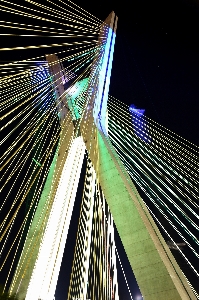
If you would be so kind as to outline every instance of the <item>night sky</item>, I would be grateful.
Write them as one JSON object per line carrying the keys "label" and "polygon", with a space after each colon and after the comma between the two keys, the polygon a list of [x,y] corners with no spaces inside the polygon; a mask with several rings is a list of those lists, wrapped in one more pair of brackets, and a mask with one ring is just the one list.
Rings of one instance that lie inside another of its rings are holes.
{"label": "night sky", "polygon": [[[140,108],[145,108],[147,116],[195,144],[199,145],[198,127],[199,72],[199,2],[195,0],[183,0],[151,1],[143,0],[129,1],[125,0],[121,1],[108,1],[103,0],[99,1],[75,0],[76,3],[88,11],[102,20],[104,20],[113,9],[118,17],[118,26],[111,79],[110,88],[110,94],[128,105],[133,104]],[[67,267],[70,263],[73,257],[73,251],[65,251],[64,260],[56,294],[56,300],[65,300],[68,286],[69,274]],[[139,291],[137,287],[123,250],[118,236],[116,234],[116,240],[122,261],[133,296],[139,295]],[[73,230],[70,231],[67,243],[72,245],[76,234],[77,222],[79,211],[80,201],[76,202],[73,217]],[[126,300],[130,299],[127,289],[123,280],[123,276],[119,273],[119,285],[121,300]],[[23,60],[25,54],[23,51],[12,56],[20,56]],[[82,175],[79,191],[83,188],[83,177]],[[121,273],[120,266],[117,271]],[[8,59],[5,55],[4,59]]]}
{"label": "night sky", "polygon": [[131,1],[131,6],[128,1],[124,0],[117,3],[114,1],[100,1],[100,4],[95,3],[95,8],[91,5],[85,6],[89,11],[98,16],[98,10],[101,10],[100,16],[105,18],[109,11],[114,10],[118,16],[118,26],[110,89],[110,94],[115,97],[128,104],[134,103],[136,106],[146,108],[146,115],[173,131],[194,143],[198,145],[198,121],[197,113],[198,109],[199,87],[198,83],[199,73],[199,3],[196,1],[180,1],[174,0],[170,1]]}

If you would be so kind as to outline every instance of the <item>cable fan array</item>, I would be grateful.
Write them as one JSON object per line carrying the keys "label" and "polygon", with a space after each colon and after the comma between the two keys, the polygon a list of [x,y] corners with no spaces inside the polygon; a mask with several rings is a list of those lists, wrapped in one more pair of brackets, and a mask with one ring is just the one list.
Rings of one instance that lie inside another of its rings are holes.
{"label": "cable fan array", "polygon": [[[117,274],[116,259],[114,233],[113,218],[107,205],[102,191],[96,179],[96,173],[88,156],[87,158],[87,165],[80,214],[75,251],[68,295],[68,300],[77,297],[82,297],[92,299],[95,297],[99,299],[119,299],[118,293]],[[100,274],[100,276],[94,276],[94,274]]]}
{"label": "cable fan array", "polygon": [[[81,91],[72,106],[76,105],[78,110],[78,100],[83,104],[86,98],[86,93],[88,82],[84,79],[89,77],[91,64],[99,52],[98,34],[102,22],[70,1],[66,3],[59,1],[59,5],[48,0],[45,5],[32,1],[24,1],[24,5],[2,0],[0,4],[0,11],[5,13],[5,21],[1,20],[0,26],[6,33],[0,34],[8,37],[5,41],[9,46],[0,49],[4,60],[0,67],[0,82],[1,100],[0,104],[1,134],[1,146],[2,150],[1,161],[1,168],[2,174],[1,183],[2,201],[0,205],[1,215],[0,234],[1,248],[0,252],[1,260],[0,270],[5,272],[5,289],[9,284],[24,244],[25,239],[35,212],[55,154],[59,151],[67,133],[69,121],[69,114],[65,119],[61,127],[58,116],[58,108],[61,103],[61,96],[70,102],[78,83],[82,80],[83,84]],[[65,93],[56,99],[55,91],[58,86],[49,71],[50,65],[46,61],[45,54],[52,54],[59,54],[59,61],[63,71],[57,74],[65,88]],[[40,44],[40,37],[46,39],[47,44]],[[60,38],[58,43],[50,43],[51,39]],[[82,108],[78,112],[80,119],[82,116]],[[10,60],[10,50],[12,50],[12,60]],[[22,49],[25,59],[21,59]],[[61,51],[56,47],[62,47]],[[12,39],[13,35],[18,38]],[[17,39],[18,45],[14,44]],[[69,105],[66,102],[67,110]],[[48,206],[45,213],[48,213]],[[33,53],[37,55],[31,57]],[[41,229],[45,227],[45,223]]]}
{"label": "cable fan array", "polygon": [[[195,282],[198,282],[199,272],[197,261],[199,257],[198,224],[198,198],[199,194],[198,187],[198,147],[150,119],[144,116],[130,112],[129,107],[113,97],[109,96],[108,108],[109,116],[109,137],[114,148],[140,193],[145,203],[148,208],[166,240],[171,241],[178,250],[184,259],[186,266],[184,271],[188,278],[194,278]],[[182,240],[184,243],[186,251],[182,251],[178,244]],[[195,291],[196,297],[198,295]]]}

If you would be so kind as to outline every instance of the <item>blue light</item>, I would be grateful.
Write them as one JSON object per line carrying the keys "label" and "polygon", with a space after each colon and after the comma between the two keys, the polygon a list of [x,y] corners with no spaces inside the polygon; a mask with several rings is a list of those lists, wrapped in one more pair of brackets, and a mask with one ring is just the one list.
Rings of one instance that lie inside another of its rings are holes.
{"label": "blue light", "polygon": [[147,121],[144,115],[145,113],[145,109],[139,109],[133,104],[129,106],[129,111],[132,117],[132,121],[134,129],[135,134],[142,140],[146,143],[151,143],[151,139],[149,135],[149,129],[148,131]]}
{"label": "blue light", "polygon": [[30,74],[32,86],[32,92],[36,95],[34,99],[33,100],[35,104],[35,107],[37,107],[39,111],[45,112],[45,111],[49,109],[49,105],[51,105],[53,100],[53,96],[51,87],[50,82],[52,81],[52,77],[50,76],[48,66],[46,62],[44,61],[38,61],[34,63],[36,66],[34,68],[30,69]]}
{"label": "blue light", "polygon": [[110,78],[112,65],[113,55],[115,40],[115,36],[116,36],[113,30],[107,26],[104,29],[104,33],[105,37],[103,47],[102,45],[101,50],[99,56],[98,66],[100,66],[96,73],[98,73],[98,80],[97,84],[98,86],[95,97],[95,102],[94,106],[93,115],[95,122],[98,127],[98,129],[104,133],[106,135],[108,135],[108,131],[106,119],[107,117],[107,107],[108,93],[110,82]]}

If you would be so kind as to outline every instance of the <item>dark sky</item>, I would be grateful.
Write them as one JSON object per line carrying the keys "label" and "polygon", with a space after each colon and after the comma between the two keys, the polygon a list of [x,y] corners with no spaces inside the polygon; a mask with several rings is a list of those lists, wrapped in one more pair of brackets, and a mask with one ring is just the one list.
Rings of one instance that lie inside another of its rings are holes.
{"label": "dark sky", "polygon": [[[110,94],[127,104],[135,104],[137,107],[146,109],[146,115],[195,144],[199,144],[198,130],[199,71],[199,4],[197,0],[183,0],[151,1],[143,0],[129,1],[125,0],[121,1],[117,1],[101,0],[102,1],[75,0],[75,2],[88,11],[103,20],[107,17],[110,12],[114,10],[118,16],[118,26],[112,72],[110,90]],[[67,274],[59,279],[59,288],[56,300],[67,299],[62,288],[67,285]],[[132,278],[131,272],[126,265],[126,273],[129,274],[128,279],[133,295],[136,295],[137,290],[133,292],[134,282]],[[121,299],[128,300],[128,294],[124,287]],[[71,260],[72,254],[71,252],[64,256],[64,260]],[[73,240],[74,230],[69,237],[69,241]],[[23,58],[26,54],[22,51],[19,56]],[[122,264],[127,265],[126,259],[124,256]],[[75,211],[78,215],[78,201]],[[121,275],[121,287],[124,283]],[[7,14],[0,15],[5,19]],[[79,216],[74,215],[74,220]],[[121,250],[121,245],[117,245]]]}
{"label": "dark sky", "polygon": [[198,83],[199,75],[199,41],[198,37],[199,23],[199,3],[195,1],[170,0],[166,1],[125,1],[104,1],[96,2],[94,6],[91,4],[85,7],[98,16],[100,11],[101,18],[105,17],[113,9],[118,16],[118,27],[110,90],[110,94],[124,102],[129,104],[133,103],[146,109],[146,115],[152,118],[180,135],[196,144],[199,144],[198,135],[198,109],[199,87]]}

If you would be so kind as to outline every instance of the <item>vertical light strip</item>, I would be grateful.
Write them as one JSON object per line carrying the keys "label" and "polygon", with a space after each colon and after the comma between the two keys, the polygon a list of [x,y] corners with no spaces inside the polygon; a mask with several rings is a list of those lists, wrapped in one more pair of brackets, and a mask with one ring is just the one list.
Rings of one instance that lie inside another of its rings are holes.
{"label": "vertical light strip", "polygon": [[33,300],[41,298],[43,300],[48,300],[54,297],[55,290],[66,240],[70,223],[72,213],[79,179],[85,151],[85,146],[81,137],[78,137],[73,141],[63,169],[56,194],[42,242],[38,256],[29,285],[26,297],[26,300]]}
{"label": "vertical light strip", "polygon": [[116,35],[111,28],[110,30],[109,28],[109,35],[111,35],[111,40],[110,47],[107,59],[108,59],[107,68],[107,70],[105,82],[104,91],[102,96],[100,113],[99,126],[101,130],[104,134],[108,135],[107,116],[107,108],[108,94],[110,82],[111,73],[113,57],[114,48]]}
{"label": "vertical light strip", "polygon": [[[106,125],[108,93],[109,89],[112,64],[114,48],[116,35],[114,31],[116,30],[117,24],[117,18],[114,12],[112,12],[102,25],[100,31],[99,44],[103,46],[99,52],[98,56],[98,60],[94,63],[93,68],[93,73],[95,73],[95,82],[93,86],[93,93],[95,93],[94,105],[93,110],[93,116],[95,123],[99,130],[103,132],[107,137],[108,129]],[[96,73],[96,65],[101,66]]]}

